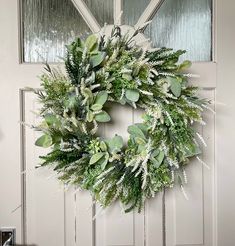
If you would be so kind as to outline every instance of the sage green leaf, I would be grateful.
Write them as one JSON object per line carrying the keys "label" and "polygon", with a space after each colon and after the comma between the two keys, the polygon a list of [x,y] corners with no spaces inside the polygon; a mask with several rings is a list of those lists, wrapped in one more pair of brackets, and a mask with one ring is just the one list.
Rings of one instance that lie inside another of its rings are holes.
{"label": "sage green leaf", "polygon": [[88,88],[84,88],[82,91],[82,92],[85,96],[86,97],[88,98],[90,103],[93,101],[93,95],[92,91]]}
{"label": "sage green leaf", "polygon": [[108,98],[108,93],[105,91],[100,91],[96,96],[95,100],[95,104],[104,105],[105,101],[106,102]]}
{"label": "sage green leaf", "polygon": [[125,91],[125,95],[127,99],[133,102],[137,102],[139,99],[139,94],[138,90],[132,89],[128,89]]}
{"label": "sage green leaf", "polygon": [[51,146],[53,142],[52,139],[53,138],[49,135],[45,134],[46,135],[43,135],[36,140],[35,145],[41,147],[47,148]]}
{"label": "sage green leaf", "polygon": [[144,139],[146,139],[145,135],[141,129],[135,124],[128,127],[128,132],[131,136],[135,138],[138,137]]}
{"label": "sage green leaf", "polygon": [[127,79],[125,80],[131,81],[133,79],[131,75],[127,73],[123,73],[122,76],[122,78]]}
{"label": "sage green leaf", "polygon": [[109,155],[107,152],[103,158],[102,156],[102,158],[99,162],[100,166],[101,164],[101,169],[104,170],[105,169],[107,164],[108,164],[109,159]]}
{"label": "sage green leaf", "polygon": [[121,105],[125,105],[126,104],[126,100],[124,96],[120,101],[119,99],[119,102]]}
{"label": "sage green leaf", "polygon": [[77,98],[74,96],[70,96],[72,97],[69,97],[65,103],[65,106],[70,109],[73,109],[77,103]]}
{"label": "sage green leaf", "polygon": [[161,164],[164,158],[164,152],[162,151],[161,150],[158,156],[157,155],[157,160],[160,164],[159,165]]}
{"label": "sage green leaf", "polygon": [[88,122],[92,122],[94,118],[94,116],[92,112],[92,111],[89,110],[87,113],[87,117],[86,118]]}
{"label": "sage green leaf", "polygon": [[124,144],[123,139],[121,136],[117,135],[115,135],[112,139],[108,140],[106,140],[107,145],[110,153],[117,152],[121,150]]}
{"label": "sage green leaf", "polygon": [[151,160],[155,167],[158,168],[159,167],[161,163],[156,159],[155,158],[151,158]]}
{"label": "sage green leaf", "polygon": [[103,152],[99,152],[93,155],[92,156],[89,162],[90,165],[92,165],[98,162],[104,155],[104,153]]}
{"label": "sage green leaf", "polygon": [[101,122],[108,122],[112,119],[111,118],[107,112],[103,111],[102,112],[96,115],[95,116],[96,121]]}
{"label": "sage green leaf", "polygon": [[139,154],[141,154],[146,155],[142,153],[146,152],[146,146],[144,145],[138,145],[138,150],[137,150]]}
{"label": "sage green leaf", "polygon": [[102,105],[98,104],[93,104],[91,107],[91,108],[93,111],[97,111],[102,109]]}
{"label": "sage green leaf", "polygon": [[192,62],[188,60],[186,60],[182,62],[179,66],[178,70],[184,70],[190,68],[192,64]]}
{"label": "sage green leaf", "polygon": [[148,126],[146,124],[140,123],[139,123],[134,124],[143,131],[142,132],[146,135],[147,135],[148,131]]}
{"label": "sage green leaf", "polygon": [[101,64],[104,59],[106,54],[104,53],[106,52],[99,52],[95,55],[93,55],[90,57],[90,61],[92,65],[92,67],[95,67]]}
{"label": "sage green leaf", "polygon": [[195,156],[201,154],[201,152],[200,148],[196,145],[191,145],[193,146],[187,146],[184,151],[186,152],[186,157],[190,157]]}
{"label": "sage green leaf", "polygon": [[137,66],[135,68],[134,66],[133,73],[132,71],[133,76],[137,76],[139,74],[140,68],[141,67]]}
{"label": "sage green leaf", "polygon": [[96,75],[94,71],[92,71],[91,75],[86,79],[86,83],[91,83],[95,82],[95,77]]}
{"label": "sage green leaf", "polygon": [[135,141],[136,143],[141,145],[145,145],[146,143],[146,142],[143,138],[137,137],[136,136]]}
{"label": "sage green leaf", "polygon": [[97,47],[98,43],[97,37],[95,35],[92,35],[88,36],[85,42],[85,44],[89,51],[92,51]]}
{"label": "sage green leaf", "polygon": [[59,121],[55,115],[51,114],[46,114],[48,115],[44,115],[46,116],[44,117],[46,122],[48,125],[49,126],[54,125],[58,125]]}
{"label": "sage green leaf", "polygon": [[170,88],[171,90],[174,95],[174,96],[179,97],[181,93],[181,85],[180,81],[176,78],[169,77],[170,84]]}
{"label": "sage green leaf", "polygon": [[106,150],[107,152],[107,147],[104,141],[102,141],[101,140],[100,145],[101,150],[105,152]]}
{"label": "sage green leaf", "polygon": [[153,152],[151,153],[151,157],[153,157],[153,158],[157,156],[158,155],[160,151],[157,149],[153,150]]}

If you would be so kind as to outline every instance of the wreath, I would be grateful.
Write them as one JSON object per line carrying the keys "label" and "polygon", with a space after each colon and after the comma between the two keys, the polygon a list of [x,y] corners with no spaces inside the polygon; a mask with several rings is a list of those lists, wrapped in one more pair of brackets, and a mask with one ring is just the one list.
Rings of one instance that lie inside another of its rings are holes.
{"label": "wreath", "polygon": [[[193,128],[193,122],[204,123],[202,119],[202,110],[208,106],[208,101],[197,96],[198,87],[188,85],[188,78],[193,75],[182,72],[191,65],[191,61],[178,62],[179,58],[186,51],[179,50],[175,52],[171,49],[164,48],[154,49],[145,49],[134,42],[134,37],[138,34],[138,30],[131,35],[127,34],[122,35],[119,27],[115,25],[110,36],[100,35],[91,35],[83,42],[79,37],[67,47],[67,54],[64,60],[67,72],[66,76],[58,69],[52,69],[47,63],[45,68],[47,72],[41,76],[41,85],[43,89],[36,92],[42,105],[40,112],[42,119],[40,125],[36,126],[36,130],[42,131],[43,135],[37,139],[35,145],[43,147],[51,147],[50,152],[40,157],[42,161],[41,166],[52,166],[57,173],[60,180],[67,184],[72,184],[82,189],[89,190],[94,198],[104,207],[111,205],[115,200],[120,200],[127,212],[137,208],[140,212],[147,198],[154,197],[156,193],[177,183],[182,187],[186,181],[185,167],[189,162],[190,158],[200,154],[199,144],[196,139],[204,140]],[[142,123],[130,125],[127,130],[130,135],[126,144],[121,136],[115,135],[110,140],[97,135],[98,124],[112,121],[106,106],[114,103],[143,109]]]}

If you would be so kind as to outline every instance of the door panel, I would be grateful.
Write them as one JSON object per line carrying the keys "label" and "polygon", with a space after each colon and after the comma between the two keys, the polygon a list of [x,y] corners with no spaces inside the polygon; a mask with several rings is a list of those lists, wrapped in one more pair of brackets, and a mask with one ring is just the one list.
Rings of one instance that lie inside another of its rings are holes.
{"label": "door panel", "polygon": [[[32,129],[22,126],[20,135],[19,112],[21,110],[21,118],[30,124],[34,124],[38,120],[32,112],[38,107],[35,95],[31,92],[21,91],[19,94],[19,89],[26,86],[39,87],[39,81],[36,77],[42,72],[42,65],[34,64],[18,64],[19,58],[18,27],[19,21],[17,1],[1,0],[0,5],[0,26],[2,35],[0,37],[1,44],[0,51],[1,56],[0,69],[2,77],[0,95],[1,115],[0,128],[1,161],[0,184],[0,195],[1,199],[0,212],[0,226],[15,226],[17,231],[17,243],[22,244],[31,244],[41,246],[110,246],[114,245],[125,246],[161,246],[164,239],[164,224],[166,228],[166,237],[168,246],[193,245],[215,246],[216,232],[215,228],[216,220],[216,202],[215,198],[216,188],[214,151],[215,141],[215,134],[214,115],[210,113],[205,114],[207,125],[202,128],[201,132],[207,142],[208,146],[204,151],[202,159],[210,166],[210,171],[195,160],[187,169],[189,183],[185,188],[189,197],[189,201],[185,200],[181,192],[177,187],[172,190],[166,192],[166,200],[161,192],[155,198],[148,201],[141,214],[136,213],[124,214],[118,204],[104,211],[99,212],[99,206],[94,204],[88,192],[77,191],[75,187],[64,187],[53,177],[47,178],[53,173],[47,169],[35,169],[41,149],[34,146],[36,134]],[[114,107],[112,113],[116,125],[105,125],[103,133],[106,137],[113,136],[116,132],[125,137],[127,125],[140,121],[140,114],[125,107]],[[205,96],[215,100],[216,89],[216,63],[196,63],[190,71],[201,75],[200,79],[192,79],[192,83],[199,84],[204,90]]]}
{"label": "door panel", "polygon": [[[214,156],[215,152],[215,115],[207,111],[204,115],[204,118],[207,124],[199,129],[199,131],[207,143],[207,147],[201,146],[203,152],[200,158],[210,167],[208,168],[195,159],[186,169],[188,179],[188,183],[185,187],[185,191],[187,192],[188,199],[187,201],[178,187],[166,193],[166,225],[167,245],[171,246],[182,245],[200,245],[207,246],[214,245],[214,217],[215,191],[215,160]],[[209,98],[214,102],[215,94],[215,89],[207,89],[201,93],[204,97]]]}

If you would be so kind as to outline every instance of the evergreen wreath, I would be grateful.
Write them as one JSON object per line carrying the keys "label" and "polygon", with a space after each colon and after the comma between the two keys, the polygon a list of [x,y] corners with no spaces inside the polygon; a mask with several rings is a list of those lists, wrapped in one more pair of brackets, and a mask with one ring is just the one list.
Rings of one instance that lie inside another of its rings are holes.
{"label": "evergreen wreath", "polygon": [[[140,212],[146,199],[154,197],[156,193],[167,187],[172,187],[176,181],[182,187],[186,180],[185,167],[189,162],[190,158],[195,156],[199,159],[200,150],[196,137],[204,143],[203,139],[193,128],[193,122],[204,123],[202,119],[203,108],[207,108],[208,101],[197,96],[198,87],[188,85],[188,78],[193,75],[182,72],[191,65],[191,61],[178,62],[179,58],[185,51],[179,50],[175,52],[170,49],[162,48],[149,50],[139,47],[133,40],[138,31],[131,35],[122,35],[120,27],[114,26],[110,37],[91,35],[83,42],[79,37],[67,47],[67,54],[65,59],[66,75],[46,64],[47,73],[41,76],[41,85],[43,89],[36,92],[42,104],[40,115],[44,120],[35,129],[43,132],[42,136],[36,140],[36,146],[51,147],[51,151],[47,154],[40,157],[43,161],[41,166],[52,166],[59,175],[59,179],[68,184],[73,184],[83,189],[89,190],[94,198],[104,207],[111,205],[114,201],[119,199],[127,212],[137,208]],[[107,103],[116,103],[142,109],[144,113],[142,117],[144,122],[128,126],[129,135],[128,141],[125,145],[121,136],[117,135],[110,139],[105,139],[97,135],[98,123],[112,121],[107,111]]]}

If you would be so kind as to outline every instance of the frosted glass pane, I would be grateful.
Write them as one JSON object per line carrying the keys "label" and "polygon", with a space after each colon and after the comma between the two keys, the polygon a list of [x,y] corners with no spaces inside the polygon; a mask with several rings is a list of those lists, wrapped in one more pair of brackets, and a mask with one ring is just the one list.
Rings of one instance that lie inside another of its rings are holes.
{"label": "frosted glass pane", "polygon": [[[165,0],[161,7],[155,15],[152,22],[145,31],[146,36],[150,38],[155,47],[166,47],[176,49],[185,49],[187,52],[182,59],[189,59],[193,61],[211,61],[211,24],[212,8],[211,0]],[[136,0],[124,0],[124,14],[125,24],[134,25],[143,11],[150,1],[148,0],[138,0],[138,5]]]}
{"label": "frosted glass pane", "polygon": [[135,0],[123,0],[123,10],[124,24],[125,24],[129,25],[134,26],[145,9],[148,5],[150,1],[151,0],[138,0],[138,2]]}
{"label": "frosted glass pane", "polygon": [[101,26],[104,26],[105,23],[109,24],[113,24],[114,23],[113,12],[113,0],[84,0],[84,1],[98,22]]}
{"label": "frosted glass pane", "polygon": [[23,58],[24,62],[40,62],[44,61],[53,62],[61,61],[59,57],[64,57],[65,53],[65,45],[71,42],[76,36],[87,35],[90,31],[82,18],[70,0],[22,0],[23,41]]}
{"label": "frosted glass pane", "polygon": [[211,0],[165,0],[165,1],[155,16],[150,26],[145,32],[148,37],[150,37],[155,47],[168,47],[176,49],[184,49],[188,52],[181,58],[188,59],[195,61],[211,61],[211,15]]}

